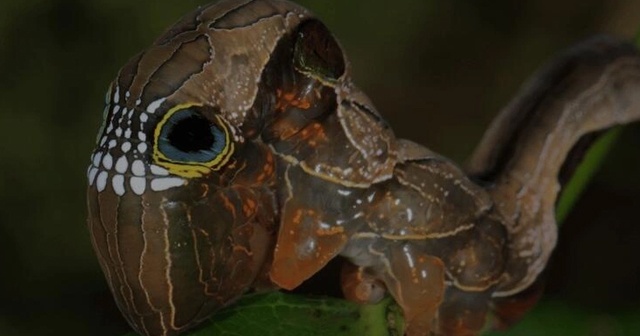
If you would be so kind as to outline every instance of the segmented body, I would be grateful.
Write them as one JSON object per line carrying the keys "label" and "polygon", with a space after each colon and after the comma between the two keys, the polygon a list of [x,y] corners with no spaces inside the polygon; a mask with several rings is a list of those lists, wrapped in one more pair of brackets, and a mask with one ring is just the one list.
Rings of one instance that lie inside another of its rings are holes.
{"label": "segmented body", "polygon": [[[587,132],[640,118],[636,96],[640,65],[634,50],[609,41],[588,46],[594,65],[580,60],[580,52],[566,56],[578,64],[570,72],[548,69],[544,86],[559,89],[548,95],[538,84],[505,112],[503,119],[518,119],[521,123],[498,122],[474,157],[471,172],[486,182],[480,187],[449,160],[409,141],[398,139],[367,97],[353,85],[342,49],[324,25],[300,6],[279,0],[225,1],[198,9],[173,26],[148,49],[123,66],[107,96],[105,119],[88,172],[89,226],[98,258],[119,307],[133,328],[146,335],[174,335],[191,328],[252,287],[272,286],[293,289],[340,254],[353,264],[344,269],[345,296],[366,303],[382,297],[371,287],[384,286],[404,310],[410,336],[432,333],[466,334],[479,332],[493,297],[516,295],[532,284],[546,263],[555,242],[553,206],[557,192],[557,174],[572,145]],[[500,141],[510,134],[515,148],[501,148]],[[613,103],[615,111],[596,115]],[[509,133],[518,125],[521,133]]]}

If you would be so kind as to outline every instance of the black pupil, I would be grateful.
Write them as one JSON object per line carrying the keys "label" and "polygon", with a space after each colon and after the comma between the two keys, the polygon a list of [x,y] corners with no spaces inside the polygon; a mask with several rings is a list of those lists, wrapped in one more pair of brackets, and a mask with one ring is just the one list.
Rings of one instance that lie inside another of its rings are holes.
{"label": "black pupil", "polygon": [[168,138],[170,144],[179,150],[185,152],[197,152],[211,149],[214,145],[215,139],[211,129],[211,125],[209,121],[201,115],[193,114],[177,122],[171,130],[169,131]]}

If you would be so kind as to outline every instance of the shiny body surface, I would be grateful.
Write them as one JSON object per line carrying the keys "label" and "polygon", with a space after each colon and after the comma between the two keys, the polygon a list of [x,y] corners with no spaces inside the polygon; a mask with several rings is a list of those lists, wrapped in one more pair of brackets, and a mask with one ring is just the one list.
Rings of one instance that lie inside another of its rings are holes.
{"label": "shiny body surface", "polygon": [[555,245],[556,231],[553,210],[559,187],[557,177],[573,145],[586,133],[640,119],[640,58],[632,47],[609,39],[595,40],[573,50],[542,72],[498,118],[472,158],[468,174],[447,159],[415,143],[397,138],[367,97],[351,81],[348,60],[328,29],[304,9],[284,0],[224,1],[200,8],[173,26],[150,47],[123,67],[107,95],[105,119],[88,172],[89,226],[98,258],[120,309],[133,327],[144,335],[175,335],[194,326],[253,287],[278,287],[292,290],[340,255],[352,263],[343,272],[345,296],[361,302],[373,302],[382,296],[370,286],[385,287],[405,312],[408,335],[440,334],[465,335],[479,332],[494,299],[516,295],[529,287],[544,268]]}

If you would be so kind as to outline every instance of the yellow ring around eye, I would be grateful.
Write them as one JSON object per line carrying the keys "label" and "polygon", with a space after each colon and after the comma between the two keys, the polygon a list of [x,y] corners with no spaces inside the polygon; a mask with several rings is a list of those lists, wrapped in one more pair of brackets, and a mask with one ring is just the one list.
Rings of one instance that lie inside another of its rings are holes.
{"label": "yellow ring around eye", "polygon": [[223,167],[228,161],[234,151],[234,147],[228,126],[224,120],[217,115],[215,117],[217,121],[216,125],[224,132],[225,140],[225,145],[221,152],[213,159],[207,162],[181,161],[171,160],[159,150],[159,143],[160,135],[164,126],[171,116],[177,112],[194,106],[199,107],[203,105],[194,103],[178,104],[169,110],[156,126],[154,133],[153,158],[155,163],[167,169],[170,173],[187,178],[195,178],[200,177],[212,171],[216,171]]}

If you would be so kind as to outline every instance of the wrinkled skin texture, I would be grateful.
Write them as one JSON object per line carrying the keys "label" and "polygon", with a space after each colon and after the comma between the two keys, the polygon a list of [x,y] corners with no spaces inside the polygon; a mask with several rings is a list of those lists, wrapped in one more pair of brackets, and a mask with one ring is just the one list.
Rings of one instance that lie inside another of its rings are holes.
{"label": "wrinkled skin texture", "polygon": [[606,38],[590,41],[572,50],[540,72],[496,120],[477,149],[466,172],[448,160],[415,143],[397,138],[368,98],[351,83],[349,64],[340,46],[324,25],[303,8],[283,0],[226,1],[200,8],[182,19],[121,69],[108,92],[105,118],[88,172],[88,223],[98,259],[121,311],[135,330],[144,335],[176,335],[189,329],[252,288],[294,288],[323,268],[331,259],[342,255],[348,262],[342,273],[345,297],[363,303],[379,301],[387,290],[404,310],[408,335],[471,335],[480,332],[491,306],[502,324],[513,322],[535,302],[536,295],[524,295],[546,265],[556,241],[554,205],[560,187],[558,176],[573,147],[585,134],[640,118],[639,103],[640,60],[632,47]]}

